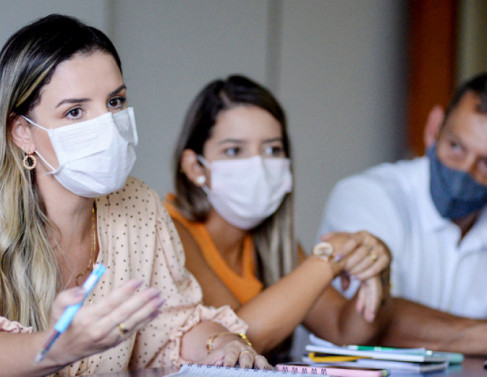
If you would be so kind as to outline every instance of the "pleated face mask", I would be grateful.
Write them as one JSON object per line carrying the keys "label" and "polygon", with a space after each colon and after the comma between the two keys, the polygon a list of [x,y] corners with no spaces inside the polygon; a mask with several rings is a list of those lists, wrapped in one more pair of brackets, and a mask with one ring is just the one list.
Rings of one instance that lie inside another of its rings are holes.
{"label": "pleated face mask", "polygon": [[211,172],[211,189],[205,186],[202,187],[205,191],[211,204],[218,214],[231,224],[238,228],[247,230],[254,228],[275,212],[283,201],[285,195],[292,190],[292,175],[290,169],[290,161],[286,158],[264,158],[257,156],[242,159],[218,160],[208,163],[202,156],[197,157]]}
{"label": "pleated face mask", "polygon": [[487,186],[481,184],[475,181],[468,172],[449,168],[440,161],[436,154],[436,145],[426,150],[430,161],[430,192],[435,206],[442,217],[455,220],[464,217],[481,209],[487,204]]}
{"label": "pleated face mask", "polygon": [[36,153],[51,170],[48,174],[52,174],[61,185],[75,194],[84,197],[96,197],[114,192],[123,186],[136,160],[135,147],[138,141],[133,108],[129,107],[117,113],[108,112],[98,117],[85,121],[53,129],[43,127],[24,116],[29,123],[47,132],[59,163],[59,167],[55,169],[36,149]]}

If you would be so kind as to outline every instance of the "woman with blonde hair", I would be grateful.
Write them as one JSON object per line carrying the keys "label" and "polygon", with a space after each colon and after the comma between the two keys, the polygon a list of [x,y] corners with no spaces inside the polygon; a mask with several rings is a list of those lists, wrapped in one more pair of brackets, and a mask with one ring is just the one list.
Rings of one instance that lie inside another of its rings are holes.
{"label": "woman with blonde hair", "polygon": [[[68,16],[50,15],[22,28],[9,39],[0,53],[0,171],[0,360],[0,376],[42,376],[53,373],[68,376],[178,365],[189,360],[216,364],[267,367],[265,358],[258,356],[245,338],[246,325],[228,308],[214,309],[200,305],[201,291],[196,281],[184,267],[184,254],[173,225],[154,191],[138,180],[128,176],[134,162],[137,134],[133,109],[126,105],[127,90],[122,76],[120,59],[110,40],[100,31]],[[36,366],[34,360],[56,321],[67,306],[81,302],[86,294],[81,286],[97,262],[107,266],[107,271],[65,332],[58,338],[43,361]]]}
{"label": "woman with blonde hair", "polygon": [[[338,343],[365,343],[373,341],[388,321],[386,300],[388,296],[387,276],[391,254],[381,241],[367,232],[333,234],[328,236],[325,244],[315,250],[314,255],[306,257],[294,238],[293,226],[291,153],[284,112],[272,93],[257,83],[243,76],[235,75],[223,80],[215,80],[206,85],[193,101],[186,115],[174,156],[175,194],[167,196],[165,204],[178,229],[187,257],[186,265],[203,287],[205,304],[217,306],[228,304],[249,324],[249,337],[259,352],[269,352],[289,336],[298,324],[302,323],[317,335]],[[338,275],[354,277],[363,283],[355,299],[348,301],[328,285]]]}

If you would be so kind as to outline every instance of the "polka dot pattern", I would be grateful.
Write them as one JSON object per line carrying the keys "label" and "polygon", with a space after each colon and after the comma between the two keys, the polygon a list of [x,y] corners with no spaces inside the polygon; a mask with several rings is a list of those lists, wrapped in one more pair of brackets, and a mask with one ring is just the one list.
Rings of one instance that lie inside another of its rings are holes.
{"label": "polka dot pattern", "polygon": [[97,219],[100,250],[97,262],[107,266],[107,272],[93,291],[90,298],[92,302],[99,302],[114,289],[132,278],[142,278],[147,286],[157,287],[166,299],[161,314],[144,328],[119,345],[109,350],[77,362],[59,372],[57,376],[70,376],[99,373],[111,373],[120,371],[180,365],[183,361],[180,356],[180,341],[183,334],[201,321],[213,320],[236,332],[246,331],[246,325],[227,307],[217,309],[200,306],[202,292],[196,280],[184,267],[185,258],[181,243],[173,223],[163,207],[157,194],[138,179],[129,177],[125,186],[117,192],[97,199]]}

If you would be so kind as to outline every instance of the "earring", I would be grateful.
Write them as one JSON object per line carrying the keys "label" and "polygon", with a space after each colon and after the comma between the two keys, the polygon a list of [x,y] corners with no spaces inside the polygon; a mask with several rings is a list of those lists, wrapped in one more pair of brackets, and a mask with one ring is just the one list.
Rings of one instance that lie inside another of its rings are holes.
{"label": "earring", "polygon": [[200,186],[203,185],[206,181],[206,177],[203,175],[198,176],[195,180],[196,184]]}
{"label": "earring", "polygon": [[36,167],[37,163],[37,160],[33,154],[26,154],[23,160],[23,165],[26,170],[32,170]]}

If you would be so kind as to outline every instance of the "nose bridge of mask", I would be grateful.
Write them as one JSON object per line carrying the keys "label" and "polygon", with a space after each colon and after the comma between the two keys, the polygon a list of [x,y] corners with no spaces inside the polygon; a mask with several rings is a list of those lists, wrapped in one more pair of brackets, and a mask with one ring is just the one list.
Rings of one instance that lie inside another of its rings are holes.
{"label": "nose bridge of mask", "polygon": [[135,146],[138,144],[138,136],[136,126],[134,111],[133,107],[129,107],[117,113],[113,113],[113,119],[116,125],[119,132],[124,139]]}

